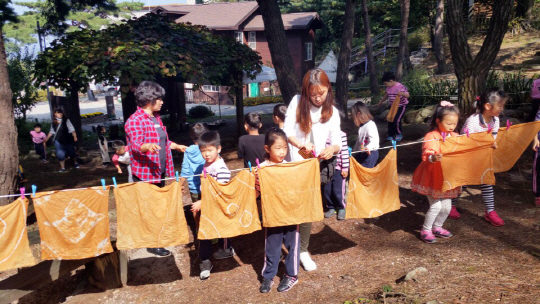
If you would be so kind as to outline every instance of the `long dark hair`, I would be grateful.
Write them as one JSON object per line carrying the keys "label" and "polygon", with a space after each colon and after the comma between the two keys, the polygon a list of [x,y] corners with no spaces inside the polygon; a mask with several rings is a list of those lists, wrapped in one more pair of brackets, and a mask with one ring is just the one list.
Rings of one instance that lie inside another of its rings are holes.
{"label": "long dark hair", "polygon": [[480,96],[476,103],[476,112],[482,115],[485,109],[485,105],[489,103],[492,107],[493,106],[498,103],[503,102],[507,102],[510,98],[508,94],[501,90],[497,87],[492,87],[483,92]]}
{"label": "long dark hair", "polygon": [[455,114],[459,116],[459,109],[454,105],[447,101],[441,101],[437,106],[432,116],[430,123],[430,130],[433,131],[438,129],[437,119],[440,121],[444,120],[443,119],[446,115]]}
{"label": "long dark hair", "polygon": [[325,123],[332,117],[333,111],[333,106],[334,102],[331,83],[326,73],[322,70],[317,68],[318,69],[313,69],[307,72],[303,78],[301,94],[300,100],[297,109],[296,120],[300,127],[300,130],[305,133],[310,133],[312,125],[310,110],[311,104],[310,97],[310,93],[322,86],[327,87],[328,91],[326,99],[322,105],[322,114],[320,122]]}

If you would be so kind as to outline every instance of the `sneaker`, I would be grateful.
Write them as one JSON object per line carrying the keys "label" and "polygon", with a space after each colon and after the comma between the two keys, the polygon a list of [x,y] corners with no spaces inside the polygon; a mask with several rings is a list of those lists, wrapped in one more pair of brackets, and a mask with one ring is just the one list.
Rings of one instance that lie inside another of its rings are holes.
{"label": "sneaker", "polygon": [[540,207],[540,197],[536,197],[535,199],[535,203],[534,203],[536,207]]}
{"label": "sneaker", "polygon": [[162,256],[162,257],[170,255],[171,253],[170,251],[164,248],[147,248],[147,251],[150,253],[154,254],[158,256]]}
{"label": "sneaker", "polygon": [[401,141],[403,137],[402,135],[397,135],[395,139],[397,141]]}
{"label": "sneaker", "polygon": [[317,266],[316,264],[311,258],[308,252],[301,252],[300,255],[300,263],[304,269],[304,270],[309,272],[310,271],[316,270]]}
{"label": "sneaker", "polygon": [[220,248],[218,251],[213,254],[213,258],[216,259],[224,259],[233,257],[235,254],[235,252],[233,248],[231,247],[232,248],[224,249]]}
{"label": "sneaker", "polygon": [[449,217],[453,219],[459,219],[461,216],[459,212],[457,210],[456,206],[452,205],[451,210],[448,216]]}
{"label": "sneaker", "polygon": [[336,210],[334,209],[329,209],[328,211],[324,213],[324,218],[330,218],[336,215]]}
{"label": "sneaker", "polygon": [[432,243],[437,242],[437,240],[435,236],[433,235],[432,231],[426,230],[421,230],[421,236],[420,236],[423,241],[427,243]]}
{"label": "sneaker", "polygon": [[395,139],[394,138],[390,136],[389,135],[386,139],[387,141],[391,141]]}
{"label": "sneaker", "polygon": [[441,227],[440,228],[436,228],[432,230],[432,232],[436,237],[445,238],[449,238],[453,236],[453,234],[449,231]]}
{"label": "sneaker", "polygon": [[505,224],[503,220],[499,217],[496,211],[487,212],[486,210],[485,216],[485,220],[491,223],[492,225],[497,226],[502,226]]}
{"label": "sneaker", "polygon": [[294,276],[289,276],[286,274],[285,274],[279,285],[277,289],[278,292],[285,292],[289,290],[295,285],[298,283],[298,278]]}
{"label": "sneaker", "polygon": [[345,209],[340,209],[339,211],[338,209],[337,218],[339,220],[345,220],[346,213]]}
{"label": "sneaker", "polygon": [[66,172],[66,170],[67,169],[63,168],[58,171],[59,173]]}
{"label": "sneaker", "polygon": [[260,293],[266,293],[270,292],[271,288],[271,287],[273,284],[273,280],[269,279],[264,279],[263,277],[263,280],[259,289]]}
{"label": "sneaker", "polygon": [[80,169],[80,165],[78,163],[74,165],[74,168],[78,169],[79,167]]}
{"label": "sneaker", "polygon": [[205,280],[209,278],[211,270],[212,270],[213,266],[210,260],[203,260],[200,264],[200,278],[201,280]]}

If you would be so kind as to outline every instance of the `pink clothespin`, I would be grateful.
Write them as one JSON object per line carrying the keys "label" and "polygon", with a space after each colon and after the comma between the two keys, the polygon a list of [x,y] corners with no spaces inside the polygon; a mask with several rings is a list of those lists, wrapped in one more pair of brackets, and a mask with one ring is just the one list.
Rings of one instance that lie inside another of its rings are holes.
{"label": "pink clothespin", "polygon": [[447,135],[447,133],[446,132],[442,132],[441,134],[442,134],[443,141],[444,143]]}
{"label": "pink clothespin", "polygon": [[506,125],[506,130],[507,130],[512,126],[512,122],[509,120],[507,120]]}
{"label": "pink clothespin", "polygon": [[21,196],[21,200],[24,200],[25,198],[25,189],[26,188],[22,187],[20,189]]}
{"label": "pink clothespin", "polygon": [[317,156],[314,150],[311,151],[314,157],[317,158]]}
{"label": "pink clothespin", "polygon": [[260,163],[258,157],[256,160],[257,168],[260,169]]}
{"label": "pink clothespin", "polygon": [[205,179],[207,177],[206,173],[208,172],[206,172],[206,168],[203,168],[203,175]]}
{"label": "pink clothespin", "polygon": [[491,125],[489,125],[488,128],[487,132],[490,133],[491,133],[493,129]]}
{"label": "pink clothespin", "polygon": [[464,131],[468,138],[469,136],[470,138],[470,133],[468,128],[465,128]]}

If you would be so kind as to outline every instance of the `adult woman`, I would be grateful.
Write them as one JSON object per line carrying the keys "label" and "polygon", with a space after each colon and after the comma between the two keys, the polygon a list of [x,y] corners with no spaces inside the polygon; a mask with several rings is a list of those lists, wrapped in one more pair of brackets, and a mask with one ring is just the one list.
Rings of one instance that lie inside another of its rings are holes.
{"label": "adult woman", "polygon": [[[331,159],[334,155],[340,151],[341,140],[340,119],[338,110],[333,105],[334,101],[330,82],[325,72],[320,69],[312,69],[306,73],[303,79],[301,95],[295,96],[290,103],[286,115],[284,129],[288,137],[289,142],[291,146],[291,160],[296,161],[304,159],[298,153],[299,149],[305,148],[309,152],[313,151],[318,158],[326,160]],[[300,225],[301,248],[300,249],[300,262],[306,271],[316,270],[316,265],[311,258],[307,250],[309,243],[311,231],[311,222]],[[330,146],[326,145],[327,139],[330,139]]]}
{"label": "adult woman", "polygon": [[56,155],[59,161],[61,168],[58,172],[66,172],[65,163],[66,153],[74,162],[74,167],[79,169],[79,165],[77,161],[77,155],[75,151],[74,144],[78,139],[75,129],[70,121],[67,117],[64,117],[64,113],[62,109],[56,109],[54,112],[54,121],[52,122],[50,130],[45,141],[46,143],[52,136],[56,151]]}
{"label": "adult woman", "polygon": [[[180,150],[184,147],[169,140],[166,130],[160,117],[159,112],[163,104],[162,98],[165,94],[165,90],[155,82],[147,81],[142,81],[135,91],[135,95],[137,106],[136,112],[132,114],[126,122],[125,127],[127,145],[131,159],[132,172],[134,181],[145,181],[163,187],[165,176],[174,177],[174,170],[171,149]],[[148,251],[160,256],[165,256],[170,255],[170,252],[164,248],[148,248]]]}

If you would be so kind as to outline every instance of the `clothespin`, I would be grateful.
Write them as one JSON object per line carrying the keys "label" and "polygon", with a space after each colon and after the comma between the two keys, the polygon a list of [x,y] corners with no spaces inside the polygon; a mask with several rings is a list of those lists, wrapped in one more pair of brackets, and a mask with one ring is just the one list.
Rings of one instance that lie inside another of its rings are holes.
{"label": "clothespin", "polygon": [[468,138],[469,136],[470,138],[470,132],[468,128],[465,128],[464,131]]}
{"label": "clothespin", "polygon": [[260,163],[258,158],[256,159],[257,167],[259,170],[260,168]]}
{"label": "clothespin", "polygon": [[105,179],[101,179],[102,187],[103,185],[103,190],[107,190],[106,189]]}
{"label": "clothespin", "polygon": [[32,197],[35,197],[35,194],[37,190],[37,186],[35,185],[33,185],[31,186],[32,190]]}
{"label": "clothespin", "polygon": [[112,177],[113,183],[115,188],[117,188],[117,184],[116,179],[115,177]]}
{"label": "clothespin", "polygon": [[489,125],[488,128],[487,133],[491,133],[493,129],[491,125]]}
{"label": "clothespin", "polygon": [[447,135],[447,133],[446,132],[442,132],[441,134],[442,134],[443,141],[444,143]]}
{"label": "clothespin", "polygon": [[349,157],[353,156],[352,155],[352,148],[350,147],[348,147]]}
{"label": "clothespin", "polygon": [[206,175],[206,168],[203,168],[203,174],[204,178],[208,177]]}
{"label": "clothespin", "polygon": [[396,150],[396,141],[394,140],[390,141],[392,142],[393,149]]}
{"label": "clothespin", "polygon": [[252,172],[252,166],[250,161],[248,161],[249,171]]}
{"label": "clothespin", "polygon": [[317,158],[316,154],[314,150],[311,151],[313,156],[316,158]]}
{"label": "clothespin", "polygon": [[179,173],[177,170],[175,173],[176,181],[179,182]]}
{"label": "clothespin", "polygon": [[507,120],[506,125],[506,130],[507,130],[512,126],[512,122],[509,120]]}
{"label": "clothespin", "polygon": [[21,187],[20,190],[21,196],[21,200],[24,200],[25,198],[25,187]]}

